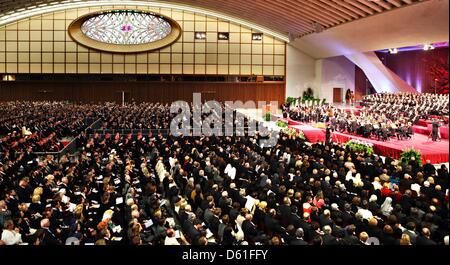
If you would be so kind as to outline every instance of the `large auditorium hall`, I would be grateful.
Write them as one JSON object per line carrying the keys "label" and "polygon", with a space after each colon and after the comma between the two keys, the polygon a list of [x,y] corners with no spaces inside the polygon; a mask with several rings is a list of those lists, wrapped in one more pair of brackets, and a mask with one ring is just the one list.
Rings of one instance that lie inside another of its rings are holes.
{"label": "large auditorium hall", "polygon": [[406,262],[405,257],[421,256],[420,246],[434,245],[426,252],[449,255],[449,0],[443,0],[149,0],[0,0],[0,260],[10,263],[6,255],[48,260],[53,254],[57,262],[90,254],[117,261],[119,257],[161,258],[164,263],[212,264],[224,262],[272,264],[286,258],[303,259],[307,256],[325,258],[342,257],[358,263],[372,255],[404,253],[394,262]]}

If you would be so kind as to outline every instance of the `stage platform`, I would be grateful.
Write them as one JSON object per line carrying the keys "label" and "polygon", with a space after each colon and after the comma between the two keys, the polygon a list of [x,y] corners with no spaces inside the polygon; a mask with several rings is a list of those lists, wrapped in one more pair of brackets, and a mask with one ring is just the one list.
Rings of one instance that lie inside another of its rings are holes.
{"label": "stage platform", "polygon": [[[426,134],[415,133],[411,139],[407,140],[397,140],[396,138],[392,138],[388,141],[385,142],[374,139],[369,139],[362,137],[345,133],[333,132],[332,135],[332,141],[338,143],[345,143],[353,139],[357,139],[361,141],[372,143],[374,147],[374,151],[377,155],[384,156],[389,156],[398,159],[403,151],[410,148],[413,148],[420,151],[422,155],[422,161],[430,160],[432,164],[440,164],[449,162],[449,142],[447,138],[437,142],[433,142]],[[270,122],[273,129],[276,119],[284,120],[288,122],[289,127],[303,132],[308,142],[312,143],[323,142],[325,141],[326,134],[324,129],[314,127],[313,124],[307,124],[289,119],[285,119],[279,114],[275,114],[274,121]],[[241,110],[241,112],[262,121],[262,115],[258,111],[252,110]]]}
{"label": "stage platform", "polygon": [[[423,134],[427,136],[430,135],[430,134],[432,130],[432,121],[430,120],[419,120],[419,121],[416,126],[415,124],[413,127],[414,134],[415,133]],[[442,138],[445,139],[449,139],[449,126],[447,125],[445,125],[440,127],[440,133]]]}
{"label": "stage platform", "polygon": [[410,148],[413,148],[420,151],[422,155],[422,161],[424,164],[426,160],[430,160],[432,164],[449,163],[449,140],[444,140],[433,142],[428,136],[421,134],[415,134],[411,140],[399,140],[392,138],[388,141],[384,142],[357,136],[336,132],[332,132],[332,142],[344,143],[349,141],[352,139],[357,139],[361,141],[368,142],[373,144],[375,153],[384,156],[389,156],[398,159],[403,151]]}
{"label": "stage platform", "polygon": [[[427,135],[417,133],[413,135],[412,139],[408,140],[397,140],[396,138],[392,138],[388,141],[385,142],[374,139],[370,139],[345,133],[333,132],[332,135],[332,141],[338,143],[345,143],[353,139],[357,139],[364,142],[372,143],[374,147],[374,152],[379,155],[384,156],[389,156],[398,159],[403,151],[410,148],[413,148],[421,151],[423,162],[430,160],[432,164],[440,164],[449,162],[449,141],[445,139],[434,143]],[[326,134],[324,129],[316,128],[310,124],[306,124],[288,119],[282,119],[288,121],[289,127],[303,132],[307,140],[312,143],[323,142],[325,141]]]}

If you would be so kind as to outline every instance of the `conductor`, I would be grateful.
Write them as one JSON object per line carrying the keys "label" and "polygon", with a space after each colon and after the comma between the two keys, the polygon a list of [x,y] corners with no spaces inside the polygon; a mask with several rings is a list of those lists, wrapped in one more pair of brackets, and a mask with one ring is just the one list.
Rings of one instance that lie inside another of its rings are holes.
{"label": "conductor", "polygon": [[437,141],[437,140],[439,137],[439,129],[441,125],[439,121],[440,120],[434,119],[432,123],[432,141]]}
{"label": "conductor", "polygon": [[326,137],[325,144],[328,145],[331,143],[331,135],[332,129],[333,131],[332,125],[328,124],[326,128]]}

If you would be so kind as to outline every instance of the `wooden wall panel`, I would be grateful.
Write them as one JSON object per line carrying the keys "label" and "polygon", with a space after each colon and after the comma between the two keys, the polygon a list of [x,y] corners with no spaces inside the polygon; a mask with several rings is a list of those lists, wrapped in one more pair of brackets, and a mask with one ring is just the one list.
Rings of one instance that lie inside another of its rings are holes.
{"label": "wooden wall panel", "polygon": [[192,102],[192,93],[202,93],[202,100],[233,101],[239,100],[246,101],[273,101],[284,102],[285,96],[285,82],[251,83],[204,82],[92,82],[32,81],[18,81],[16,82],[0,82],[0,101],[25,100],[33,100],[37,101],[46,100],[66,100],[80,102],[120,102],[122,97],[121,91],[125,91],[127,95],[127,101],[133,99],[138,102],[155,102],[170,103],[179,100]]}

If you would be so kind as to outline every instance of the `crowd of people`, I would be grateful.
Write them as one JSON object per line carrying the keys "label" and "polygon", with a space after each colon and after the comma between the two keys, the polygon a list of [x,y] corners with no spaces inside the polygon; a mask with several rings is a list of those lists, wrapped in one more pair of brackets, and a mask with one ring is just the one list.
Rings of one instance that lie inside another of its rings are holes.
{"label": "crowd of people", "polygon": [[62,139],[70,140],[77,136],[95,122],[99,121],[98,129],[153,129],[170,128],[170,123],[173,117],[170,113],[170,106],[167,104],[141,103],[139,104],[135,103],[124,106],[115,103],[95,104],[78,104],[67,102],[5,102],[0,104],[0,151],[5,152],[10,151],[23,152],[29,149],[33,152],[56,152],[61,151],[64,147]]}
{"label": "crowd of people", "polygon": [[390,119],[395,119],[395,117],[402,116],[408,118],[413,124],[417,123],[419,119],[430,119],[431,116],[438,116],[442,117],[446,116],[448,121],[449,109],[449,94],[412,93],[379,93],[377,94],[366,95],[363,99],[361,104],[370,112],[383,113]]}
{"label": "crowd of people", "polygon": [[[10,245],[19,244],[42,245],[68,244],[197,245],[217,244],[224,245],[367,245],[373,244],[392,245],[448,245],[449,209],[448,194],[449,172],[445,165],[437,169],[428,162],[422,166],[416,161],[395,160],[371,154],[349,152],[344,145],[318,143],[311,145],[295,135],[280,133],[277,145],[273,147],[259,146],[259,136],[211,137],[178,136],[158,134],[87,134],[81,125],[79,137],[77,153],[70,156],[55,157],[50,155],[39,157],[30,148],[21,153],[9,152],[8,146],[0,151],[0,244]],[[117,106],[106,104],[98,107],[97,117],[102,117],[104,127],[166,126],[170,115],[163,105],[151,105],[159,111],[147,111],[144,105]],[[47,120],[59,120],[62,112],[48,114]],[[133,111],[142,113],[136,116]]]}
{"label": "crowd of people", "polygon": [[35,152],[57,152],[64,148],[61,139],[76,137],[92,123],[92,119],[96,114],[101,105],[92,105],[74,104],[66,102],[29,102],[6,102],[0,104],[0,152],[23,152],[27,150]]}
{"label": "crowd of people", "polygon": [[289,118],[306,123],[324,123],[328,124],[331,131],[338,131],[362,136],[366,138],[375,138],[379,140],[386,141],[393,137],[399,140],[411,139],[413,132],[412,122],[407,118],[401,115],[392,119],[388,118],[383,112],[375,112],[365,109],[359,110],[358,115],[353,111],[349,111],[333,106],[328,105],[326,106],[299,106],[290,108],[289,113]]}
{"label": "crowd of people", "polygon": [[156,129],[169,128],[173,116],[170,112],[170,104],[150,103],[134,103],[125,105],[125,106],[108,102],[101,111],[102,117],[102,129]]}

